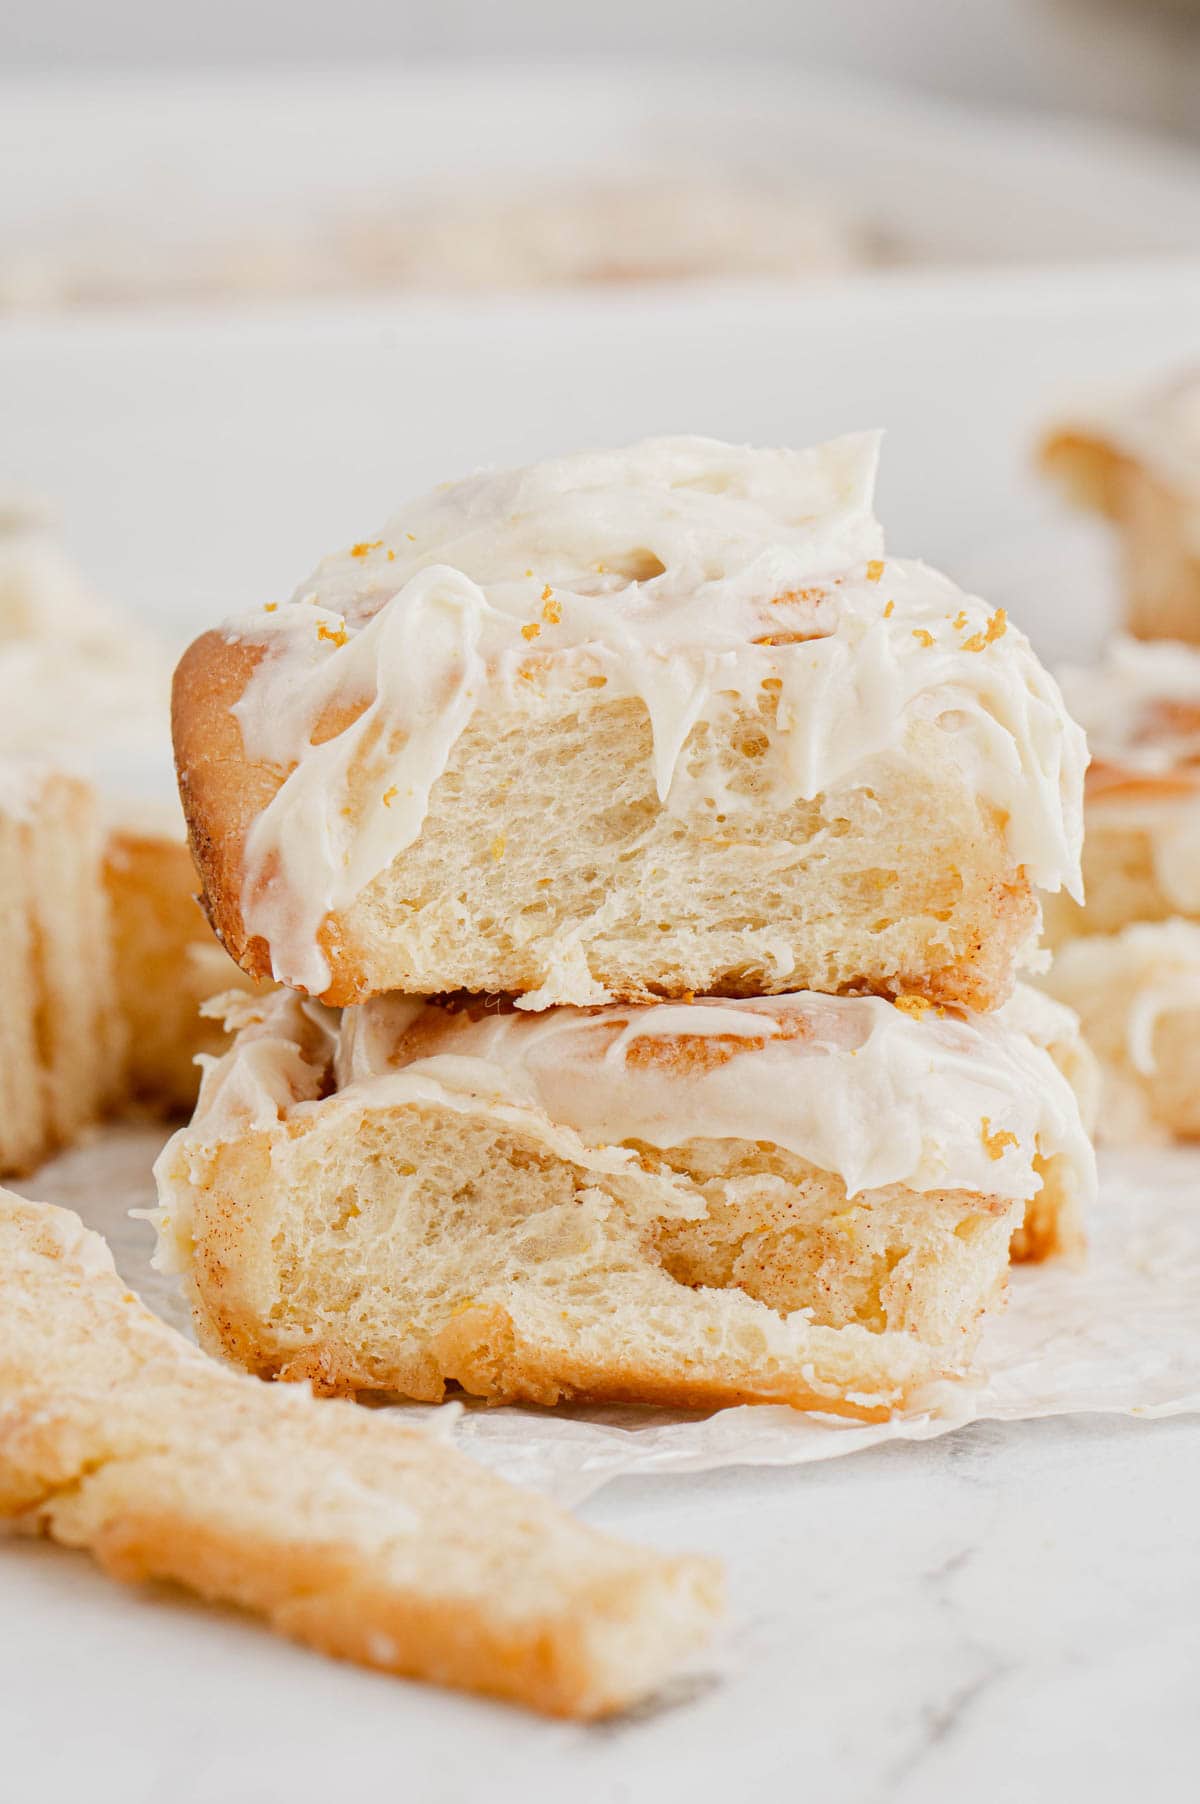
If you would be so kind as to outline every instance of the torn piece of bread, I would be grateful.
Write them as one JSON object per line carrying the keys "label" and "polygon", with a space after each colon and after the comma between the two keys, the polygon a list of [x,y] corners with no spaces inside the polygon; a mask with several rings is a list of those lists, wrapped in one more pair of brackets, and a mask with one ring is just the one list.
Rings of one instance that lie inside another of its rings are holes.
{"label": "torn piece of bread", "polygon": [[1042,464],[1077,503],[1112,519],[1120,535],[1127,630],[1138,638],[1200,642],[1200,370],[1196,370],[1087,420],[1055,430],[1042,445]]}
{"label": "torn piece of bread", "polygon": [[1125,638],[1114,642],[1095,666],[1062,670],[1061,681],[1073,712],[1086,728],[1093,756],[1085,788],[1086,835],[1083,855],[1086,907],[1063,895],[1047,899],[1046,920],[1047,941],[1054,947],[1079,934],[1112,933],[1135,921],[1164,921],[1176,916],[1200,917],[1200,650],[1174,643],[1141,644]]}
{"label": "torn piece of bread", "polygon": [[23,760],[0,760],[0,994],[0,1174],[24,1173],[71,1141],[114,1103],[121,1091],[125,1033],[116,1003],[108,907],[101,877],[102,831],[94,791],[79,779]]}
{"label": "torn piece of bread", "polygon": [[1049,972],[1039,980],[1050,993],[1077,1012],[1088,1043],[1100,1060],[1104,1085],[1098,1132],[1109,1142],[1200,1138],[1200,924],[1177,919],[1133,924],[1114,934],[1089,934],[1061,945]]}
{"label": "torn piece of bread", "polygon": [[381,536],[328,561],[295,597],[198,639],[175,673],[173,727],[181,792],[212,923],[242,968],[341,1005],[382,993],[507,992],[531,1009],[715,993],[735,996],[796,991],[912,993],[986,1009],[1002,1002],[1039,923],[1035,888],[1077,887],[1084,741],[1022,634],[936,571],[885,557],[871,507],[876,441],[863,435],[806,452],[752,451],[701,439],[666,439],[451,484],[400,513]]}
{"label": "torn piece of bread", "polygon": [[128,1105],[166,1115],[187,1113],[195,1103],[200,1081],[198,1055],[218,1056],[230,1043],[219,1021],[202,1015],[203,1004],[225,990],[253,987],[216,941],[197,902],[198,881],[181,825],[150,818],[123,819],[111,828],[105,844],[104,879],[111,914],[118,1004],[128,1032],[128,1053],[123,1081]]}
{"label": "torn piece of bread", "polygon": [[259,1374],[311,1378],[333,1392],[377,1388],[437,1400],[450,1384],[496,1400],[606,1399],[689,1407],[769,1400],[875,1419],[915,1400],[929,1382],[968,1368],[982,1313],[1003,1295],[1011,1241],[1032,1198],[1042,1197],[1041,1248],[1075,1243],[1079,1211],[1094,1185],[1091,1152],[1070,1086],[1045,1050],[997,1020],[944,1014],[923,1004],[812,995],[531,1015],[386,997],[342,1013],[284,992],[234,1006],[242,1028],[231,1052],[206,1073],[194,1122],[171,1140],[158,1163],[160,1258],[187,1267],[201,1340]]}
{"label": "torn piece of bread", "polygon": [[638,1550],[592,1530],[534,1494],[514,1489],[424,1431],[348,1403],[320,1403],[303,1390],[264,1385],[214,1364],[152,1314],[120,1282],[105,1244],[70,1213],[0,1192],[0,1515],[72,1547],[87,1548],[119,1580],[168,1579],[263,1615],[279,1631],[327,1653],[411,1677],[492,1694],[558,1715],[604,1716],[652,1692],[710,1633],[719,1603],[719,1575],[711,1562]]}

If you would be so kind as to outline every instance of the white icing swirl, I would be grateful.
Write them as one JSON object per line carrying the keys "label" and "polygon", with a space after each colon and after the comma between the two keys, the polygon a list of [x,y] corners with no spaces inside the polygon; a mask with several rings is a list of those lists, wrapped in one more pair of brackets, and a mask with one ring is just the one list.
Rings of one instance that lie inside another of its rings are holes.
{"label": "white icing swirl", "polygon": [[[586,1010],[561,1008],[542,1014],[454,1012],[419,999],[385,996],[339,1013],[281,991],[263,999],[237,998],[233,1008],[242,1031],[230,1052],[207,1067],[195,1119],[162,1155],[164,1178],[190,1146],[202,1148],[334,1108],[348,1112],[426,1104],[521,1121],[544,1137],[570,1131],[589,1152],[629,1162],[629,1141],[667,1149],[692,1139],[734,1138],[775,1144],[842,1178],[851,1194],[898,1182],[917,1190],[964,1189],[1022,1201],[1041,1186],[1034,1159],[1065,1155],[1085,1201],[1094,1191],[1093,1156],[1073,1089],[1043,1045],[1000,1018],[921,1008],[918,1016],[879,998],[840,998],[807,992],[770,998]],[[1061,1041],[1076,1037],[1070,1014],[1044,1002],[1030,1003],[1023,1018]],[[186,1238],[185,1199],[172,1200],[173,1234]],[[322,1096],[331,1065],[337,1090]]]}
{"label": "white icing swirl", "polygon": [[[731,816],[764,803],[778,808],[853,784],[874,756],[901,746],[913,721],[933,721],[945,734],[947,758],[1006,816],[1011,855],[1042,888],[1078,890],[1084,741],[1023,636],[932,569],[882,557],[882,536],[871,509],[878,436],[860,434],[805,452],[747,450],[697,438],[651,440],[622,451],[591,453],[448,485],[395,517],[379,540],[327,561],[288,606],[228,625],[229,636],[266,647],[236,711],[247,755],[291,771],[248,834],[242,908],[247,931],[267,940],[280,980],[319,993],[330,978],[316,935],[326,914],[343,910],[419,835],[435,785],[467,723],[483,708],[527,714],[532,726],[557,696],[595,685],[607,700],[638,698],[651,718],[658,796],[670,812],[687,813],[702,794]],[[779,692],[757,796],[730,793],[713,758],[694,771],[681,756],[692,730],[759,701],[765,683]],[[363,709],[345,729],[314,747],[314,728],[335,709]]]}

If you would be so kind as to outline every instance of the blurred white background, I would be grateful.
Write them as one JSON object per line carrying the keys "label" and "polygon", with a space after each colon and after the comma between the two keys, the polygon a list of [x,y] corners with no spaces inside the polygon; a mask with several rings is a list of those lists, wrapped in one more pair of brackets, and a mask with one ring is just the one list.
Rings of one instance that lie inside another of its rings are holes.
{"label": "blurred white background", "polygon": [[21,0],[0,14],[0,487],[49,496],[69,547],[101,586],[175,637],[259,594],[281,595],[323,548],[364,534],[400,496],[472,466],[672,429],[783,443],[883,422],[892,432],[881,501],[898,544],[923,551],[1012,610],[1051,657],[1088,650],[1106,622],[1102,530],[1064,525],[1029,467],[1038,432],[1065,407],[1195,360],[1200,308],[1200,0],[578,0],[337,0],[207,0]]}
{"label": "blurred white background", "polygon": [[577,56],[612,59],[615,82],[624,59],[788,59],[807,68],[829,67],[968,101],[1089,113],[1200,136],[1200,7],[1193,0],[879,0],[605,0],[597,6],[566,0],[344,0],[335,5],[304,4],[304,0],[213,0],[199,6],[165,0],[21,0],[0,10],[0,66],[8,70],[71,70],[403,63],[430,57],[481,59]]}

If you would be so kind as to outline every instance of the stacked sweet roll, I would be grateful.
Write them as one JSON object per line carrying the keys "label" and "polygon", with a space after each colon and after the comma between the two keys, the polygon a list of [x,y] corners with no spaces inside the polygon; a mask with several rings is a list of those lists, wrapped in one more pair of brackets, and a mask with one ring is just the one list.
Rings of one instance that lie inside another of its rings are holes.
{"label": "stacked sweet roll", "polygon": [[887,557],[871,507],[878,442],[863,434],[803,452],[746,450],[703,439],[662,439],[446,485],[322,567],[294,596],[198,639],[176,671],[173,724],[180,788],[211,923],[243,972],[281,987],[228,1005],[233,1047],[207,1067],[194,1117],[158,1163],[160,1259],[188,1270],[201,1338],[255,1372],[437,1400],[452,1385],[491,1399],[604,1399],[686,1405],[767,1400],[877,1417],[970,1368],[983,1315],[1003,1297],[1010,1260],[1077,1250],[1094,1171],[1079,1095],[1090,1074],[1070,1012],[1013,984],[1040,933],[1039,891],[1078,890],[1085,741],[1021,633],[932,569]]}
{"label": "stacked sweet roll", "polygon": [[1105,1075],[1104,1132],[1112,1140],[1200,1136],[1200,649],[1200,373],[1192,373],[1123,400],[1050,436],[1043,450],[1045,466],[1073,496],[1113,520],[1119,535],[1126,629],[1095,666],[1064,671],[1062,682],[1072,710],[1086,728],[1093,755],[1086,782],[1085,905],[1056,896],[1047,912],[1048,941],[1056,950],[1046,989],[1076,1009]]}

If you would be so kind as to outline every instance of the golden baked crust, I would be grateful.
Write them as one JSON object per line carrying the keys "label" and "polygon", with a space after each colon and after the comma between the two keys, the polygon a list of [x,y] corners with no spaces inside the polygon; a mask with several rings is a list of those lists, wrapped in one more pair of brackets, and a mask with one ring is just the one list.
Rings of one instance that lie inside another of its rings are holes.
{"label": "golden baked crust", "polygon": [[261,939],[246,939],[241,914],[241,863],[245,837],[254,818],[279,787],[286,773],[251,764],[244,755],[240,729],[232,711],[263,654],[263,647],[230,643],[219,631],[203,634],[187,649],[174,674],[172,693],[172,729],[176,768],[191,852],[200,880],[203,906],[216,936],[243,970],[255,978],[271,977],[269,950]]}

